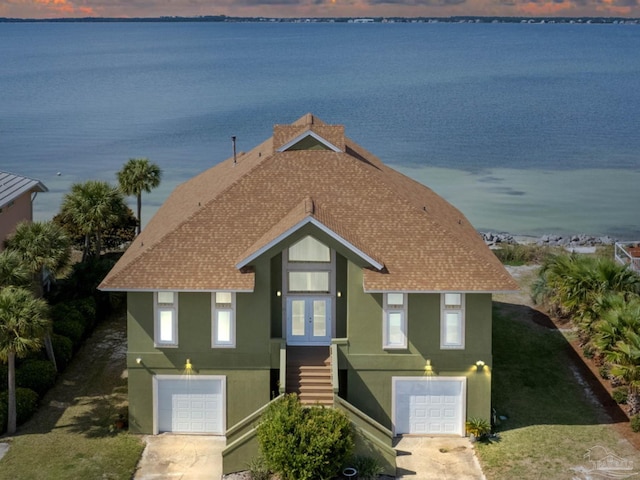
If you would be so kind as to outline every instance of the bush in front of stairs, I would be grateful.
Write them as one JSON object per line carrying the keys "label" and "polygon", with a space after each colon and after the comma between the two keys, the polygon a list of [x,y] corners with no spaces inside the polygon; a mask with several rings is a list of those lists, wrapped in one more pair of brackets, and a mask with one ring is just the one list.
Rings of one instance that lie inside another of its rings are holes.
{"label": "bush in front of stairs", "polygon": [[270,469],[280,475],[281,480],[306,480],[327,479],[338,475],[341,467],[350,456],[354,446],[353,435],[349,419],[341,412],[334,409],[322,407],[303,407],[295,394],[291,394],[278,401],[274,402],[267,408],[257,429],[257,433],[262,455]]}

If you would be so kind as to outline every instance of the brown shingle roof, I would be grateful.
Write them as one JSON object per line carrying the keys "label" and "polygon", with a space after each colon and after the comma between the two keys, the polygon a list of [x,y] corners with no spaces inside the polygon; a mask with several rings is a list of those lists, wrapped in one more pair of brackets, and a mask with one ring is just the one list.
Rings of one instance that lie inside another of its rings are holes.
{"label": "brown shingle roof", "polygon": [[[237,265],[304,220],[312,218],[385,267],[382,271],[372,268],[364,269],[364,286],[367,291],[492,291],[516,290],[517,286],[462,213],[428,188],[390,168],[342,134],[343,127],[328,126],[310,114],[288,126],[275,126],[273,137],[239,158],[236,166],[231,158],[178,186],[99,287],[108,290],[253,290],[254,276],[250,268],[237,269]],[[341,152],[326,150],[277,151],[279,147],[309,130],[340,148]]]}

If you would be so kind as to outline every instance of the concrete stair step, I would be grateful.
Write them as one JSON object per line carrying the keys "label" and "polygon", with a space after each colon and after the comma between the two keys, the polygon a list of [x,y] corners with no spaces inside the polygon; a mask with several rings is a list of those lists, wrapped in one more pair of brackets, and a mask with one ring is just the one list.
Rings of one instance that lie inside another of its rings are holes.
{"label": "concrete stair step", "polygon": [[301,403],[307,405],[312,405],[318,403],[325,405],[333,405],[333,393],[327,394],[299,394],[299,398]]}
{"label": "concrete stair step", "polygon": [[333,388],[331,384],[312,384],[310,385],[304,384],[299,386],[298,390],[302,393],[333,393]]}

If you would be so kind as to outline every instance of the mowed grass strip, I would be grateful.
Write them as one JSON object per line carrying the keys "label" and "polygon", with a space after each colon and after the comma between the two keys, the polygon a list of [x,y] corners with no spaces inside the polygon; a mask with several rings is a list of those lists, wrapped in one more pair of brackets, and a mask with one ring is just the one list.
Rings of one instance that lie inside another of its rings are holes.
{"label": "mowed grass strip", "polygon": [[[640,473],[640,456],[633,446],[616,432],[610,420],[577,379],[568,350],[569,346],[561,333],[518,318],[511,318],[501,313],[499,308],[494,314],[493,343],[494,358],[492,400],[499,416],[509,417],[498,426],[499,439],[491,443],[477,443],[477,450],[483,470],[488,480],[513,479],[560,479],[585,478],[586,472],[593,467],[587,452],[594,446],[603,447],[615,455],[632,461]],[[513,317],[518,316],[511,308],[508,313]],[[523,313],[529,307],[522,306]]]}
{"label": "mowed grass strip", "polygon": [[64,373],[59,378],[55,386],[43,399],[42,406],[32,419],[19,428],[15,437],[0,439],[10,443],[10,450],[0,462],[0,480],[26,480],[41,479],[45,480],[94,479],[127,480],[131,479],[144,446],[140,438],[114,428],[119,414],[126,412],[127,393],[126,380],[122,374],[126,366],[123,352],[126,348],[125,319],[120,316],[99,325]]}

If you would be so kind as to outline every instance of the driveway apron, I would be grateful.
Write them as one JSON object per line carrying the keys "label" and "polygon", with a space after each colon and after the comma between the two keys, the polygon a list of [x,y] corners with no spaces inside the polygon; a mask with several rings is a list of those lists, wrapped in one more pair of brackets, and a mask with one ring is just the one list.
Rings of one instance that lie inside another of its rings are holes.
{"label": "driveway apron", "polygon": [[454,437],[431,437],[405,436],[396,439],[395,446],[397,453],[397,479],[408,480],[486,480],[480,466],[473,447],[468,438]]}
{"label": "driveway apron", "polygon": [[225,438],[218,436],[162,434],[154,436],[150,435],[145,437],[146,446],[134,476],[134,480],[147,480],[170,479],[174,478],[182,480],[205,480],[220,479],[222,475],[222,451],[225,446]]}
{"label": "driveway apron", "polygon": [[[179,479],[184,480],[216,480],[222,478],[222,451],[225,446],[225,437],[213,436],[163,434],[155,436],[150,435],[145,437],[146,446],[133,480]],[[486,480],[475,454],[473,446],[467,438],[453,437],[431,437],[406,436],[396,439],[395,446],[398,453],[397,460],[397,479],[408,480]]]}

